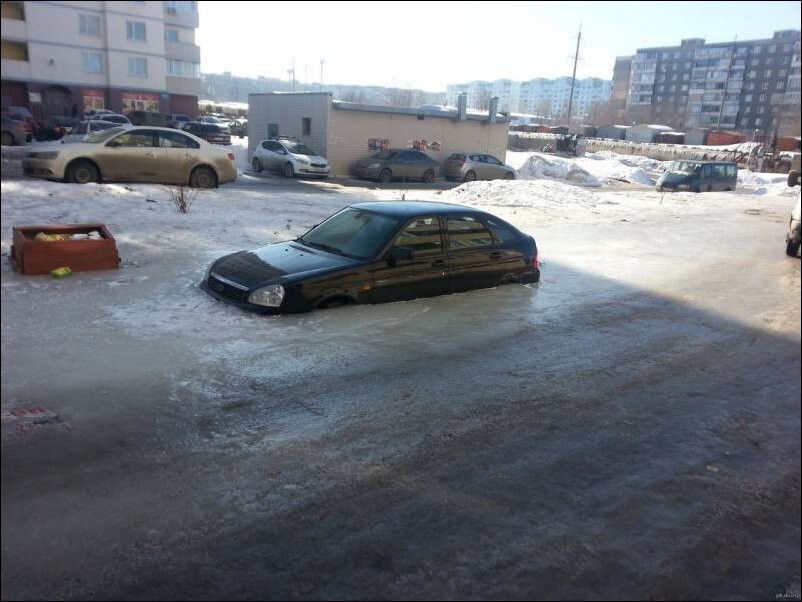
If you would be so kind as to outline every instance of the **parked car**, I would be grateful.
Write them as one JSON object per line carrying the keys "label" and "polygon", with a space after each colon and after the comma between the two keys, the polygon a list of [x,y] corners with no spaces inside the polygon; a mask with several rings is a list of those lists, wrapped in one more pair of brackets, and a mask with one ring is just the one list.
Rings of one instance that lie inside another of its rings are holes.
{"label": "parked car", "polygon": [[183,127],[185,124],[193,121],[189,115],[183,114],[168,114],[168,127],[179,129],[184,129]]}
{"label": "parked car", "polygon": [[184,123],[183,130],[188,132],[213,144],[227,145],[231,145],[230,135],[219,126],[211,123],[193,122]]}
{"label": "parked car", "polygon": [[293,139],[272,139],[262,141],[257,145],[252,158],[252,169],[257,172],[264,170],[281,172],[285,177],[293,177],[297,175],[308,176],[328,177],[330,169],[328,160],[308,146]]}
{"label": "parked car", "polygon": [[248,123],[247,119],[239,119],[234,121],[230,124],[230,128],[231,135],[236,135],[241,138],[242,138],[248,135]]}
{"label": "parked car", "polygon": [[62,137],[62,143],[73,143],[86,141],[93,134],[122,126],[119,124],[99,119],[83,120],[71,128],[68,134]]}
{"label": "parked car", "polygon": [[68,133],[70,129],[76,125],[80,120],[70,116],[58,116],[52,116],[44,117],[38,122],[34,132],[34,136],[37,141],[49,141],[58,140]]}
{"label": "parked car", "polygon": [[4,146],[23,145],[27,143],[27,132],[24,126],[24,122],[20,120],[12,118],[4,114],[2,116],[2,133],[0,137],[0,144]]}
{"label": "parked car", "polygon": [[75,183],[104,182],[150,182],[208,188],[236,180],[235,155],[190,134],[167,128],[133,127],[116,127],[90,135],[86,141],[63,145],[53,145],[27,153],[23,163],[23,172],[29,176]]}
{"label": "parked car", "polygon": [[241,308],[263,313],[295,313],[344,303],[376,303],[403,300],[498,286],[507,282],[537,283],[540,276],[537,246],[533,238],[493,215],[458,205],[413,201],[409,202],[366,202],[345,208],[297,239],[224,256],[212,263],[201,286],[215,297]]}
{"label": "parked car", "polygon": [[19,106],[10,106],[2,109],[3,114],[13,119],[23,122],[23,126],[26,132],[26,141],[31,142],[37,126],[37,123],[29,109]]}
{"label": "parked car", "polygon": [[[799,252],[802,241],[802,192],[798,191],[796,203],[790,218],[788,230],[786,234],[786,254],[789,256],[796,256]],[[800,171],[793,170],[788,173],[788,183],[789,187],[800,187]]]}
{"label": "parked car", "polygon": [[121,125],[131,125],[130,120],[126,116],[112,113],[103,113],[92,118]]}
{"label": "parked car", "polygon": [[129,112],[127,116],[131,123],[131,124],[139,126],[146,126],[167,127],[169,122],[168,115],[160,113],[148,111],[135,110]]}
{"label": "parked car", "polygon": [[442,173],[447,180],[460,180],[464,181],[502,179],[516,179],[517,173],[515,169],[505,164],[493,156],[480,153],[452,153],[443,163]]}
{"label": "parked car", "polygon": [[229,121],[213,116],[207,115],[198,117],[197,121],[203,123],[213,124],[218,126],[222,129],[227,133],[230,133]]}
{"label": "parked car", "polygon": [[353,170],[353,174],[359,178],[375,180],[383,183],[387,183],[394,179],[413,180],[421,180],[425,182],[433,182],[439,170],[439,163],[421,151],[402,149],[388,149],[377,153],[368,158],[358,161]]}
{"label": "parked car", "polygon": [[738,170],[737,163],[730,162],[681,160],[671,162],[664,173],[657,180],[656,185],[657,191],[689,191],[696,192],[721,191],[730,191],[735,189],[737,182],[737,176]]}
{"label": "parked car", "polygon": [[107,109],[90,109],[84,113],[86,118],[94,118],[98,119],[105,115],[112,115],[116,114],[115,112]]}

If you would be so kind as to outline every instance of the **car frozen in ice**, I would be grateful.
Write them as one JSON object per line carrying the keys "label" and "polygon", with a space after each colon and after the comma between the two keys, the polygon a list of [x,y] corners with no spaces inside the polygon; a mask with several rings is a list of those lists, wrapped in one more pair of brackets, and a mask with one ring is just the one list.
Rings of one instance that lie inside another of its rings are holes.
{"label": "car frozen in ice", "polygon": [[[799,252],[802,241],[802,191],[798,190],[795,207],[792,211],[786,236],[786,254],[789,256],[796,256]],[[800,187],[800,171],[793,170],[788,173],[788,185],[791,187]]]}
{"label": "car frozen in ice", "polygon": [[23,172],[29,176],[82,184],[93,182],[148,182],[190,186],[198,188],[210,188],[236,179],[237,173],[234,154],[187,133],[168,128],[127,126],[115,127],[88,136],[86,140],[68,144],[53,144],[27,153],[23,161]]}
{"label": "car frozen in ice", "polygon": [[540,277],[537,246],[533,238],[491,214],[454,204],[415,201],[411,202],[365,202],[346,207],[296,239],[223,256],[210,265],[201,287],[219,300],[260,313],[296,313],[333,305],[390,302],[498,286],[505,283],[536,283]]}
{"label": "car frozen in ice", "polygon": [[308,146],[292,138],[277,138],[261,141],[255,148],[252,159],[252,167],[254,171],[259,172],[263,170],[281,172],[285,177],[304,176],[313,176],[327,178],[330,172],[330,167],[327,159]]}

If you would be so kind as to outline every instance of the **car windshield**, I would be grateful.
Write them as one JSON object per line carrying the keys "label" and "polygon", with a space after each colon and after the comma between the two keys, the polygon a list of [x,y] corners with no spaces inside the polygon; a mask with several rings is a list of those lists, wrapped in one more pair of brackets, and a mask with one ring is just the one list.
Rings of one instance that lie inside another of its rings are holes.
{"label": "car windshield", "polygon": [[117,134],[126,130],[121,127],[113,127],[104,131],[95,132],[87,136],[87,138],[83,141],[91,143],[99,143],[104,142],[108,140]]}
{"label": "car windshield", "polygon": [[682,161],[673,161],[669,166],[667,171],[671,173],[694,174],[698,172],[701,168],[701,164],[696,162]]}
{"label": "car windshield", "polygon": [[289,152],[296,154],[310,156],[316,156],[317,153],[307,146],[303,144],[295,144],[293,145],[288,145]]}
{"label": "car windshield", "polygon": [[353,208],[348,208],[336,214],[298,239],[302,244],[345,256],[361,259],[372,258],[397,230],[400,222],[399,218]]}
{"label": "car windshield", "polygon": [[397,155],[397,151],[384,150],[376,154],[372,157],[376,159],[387,160],[391,159]]}

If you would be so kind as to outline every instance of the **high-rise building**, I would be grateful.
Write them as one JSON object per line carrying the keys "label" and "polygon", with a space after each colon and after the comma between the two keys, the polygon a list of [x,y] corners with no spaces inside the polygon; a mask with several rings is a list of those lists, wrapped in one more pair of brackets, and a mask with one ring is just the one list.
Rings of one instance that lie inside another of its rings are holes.
{"label": "high-rise building", "polygon": [[705,127],[776,132],[798,117],[800,109],[800,30],[776,31],[772,38],[766,39],[706,44],[704,39],[686,39],[676,46],[638,49],[631,61],[629,74],[622,67],[627,59],[620,57],[616,62],[614,89],[627,88],[625,113],[636,120],[661,123],[680,128]]}
{"label": "high-rise building", "polygon": [[84,2],[50,1],[2,1],[2,105],[27,106],[38,117],[60,115],[74,116],[90,109],[104,108],[120,112],[139,110],[196,114],[200,85],[200,50],[194,39],[199,20],[196,1]]}
{"label": "high-rise building", "polygon": [[[463,92],[467,95],[468,108],[486,110],[492,97],[499,97],[499,110],[515,113],[535,114],[545,117],[555,118],[566,117],[571,93],[571,77],[562,77],[554,79],[539,78],[521,82],[504,79],[492,82],[476,81],[464,84],[448,85],[447,90],[447,100],[449,105],[456,105],[456,97]],[[594,78],[586,78],[575,80],[572,108],[572,115],[582,119],[588,115],[593,104],[606,102],[610,97],[611,81]]]}

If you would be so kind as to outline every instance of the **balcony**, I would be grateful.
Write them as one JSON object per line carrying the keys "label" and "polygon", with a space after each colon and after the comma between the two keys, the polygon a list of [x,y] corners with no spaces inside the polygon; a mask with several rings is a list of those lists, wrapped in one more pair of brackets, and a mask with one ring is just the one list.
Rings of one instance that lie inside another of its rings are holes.
{"label": "balcony", "polygon": [[165,7],[164,14],[165,24],[169,24],[192,28],[197,28],[199,25],[199,17],[197,11],[187,10],[182,10]]}
{"label": "balcony", "polygon": [[197,63],[200,63],[200,50],[199,46],[192,44],[176,42],[171,42],[167,41],[165,44],[165,54],[166,58],[170,59],[186,61]]}
{"label": "balcony", "polygon": [[2,18],[0,21],[0,25],[2,29],[2,35],[4,39],[19,41],[27,40],[28,36],[27,31],[27,21],[7,18]]}
{"label": "balcony", "polygon": [[0,69],[3,79],[22,80],[29,80],[31,76],[30,67],[30,63],[27,61],[8,59],[2,59],[0,62]]}
{"label": "balcony", "polygon": [[166,75],[166,88],[168,93],[185,95],[200,96],[201,90],[201,82],[200,78],[195,78],[181,77]]}

